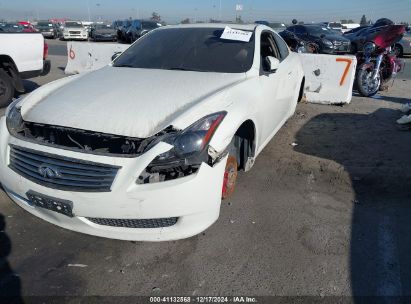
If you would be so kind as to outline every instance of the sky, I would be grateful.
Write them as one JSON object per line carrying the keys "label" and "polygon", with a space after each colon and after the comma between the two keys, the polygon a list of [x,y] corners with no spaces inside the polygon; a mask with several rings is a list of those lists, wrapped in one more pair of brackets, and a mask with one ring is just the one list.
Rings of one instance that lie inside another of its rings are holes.
{"label": "sky", "polygon": [[[11,21],[16,20],[64,18],[83,20],[109,20],[130,18],[149,18],[152,12],[156,12],[168,23],[176,23],[188,17],[193,21],[207,21],[211,18],[226,20],[234,20],[237,14],[241,16],[244,21],[252,22],[258,20],[277,21],[290,23],[293,18],[303,22],[337,21],[344,19],[352,19],[358,23],[362,15],[366,15],[367,19],[375,20],[382,17],[387,17],[397,22],[404,21],[411,22],[411,0],[270,0],[159,0],[24,0],[0,0],[0,18]],[[236,4],[242,4],[243,10],[236,13]]]}

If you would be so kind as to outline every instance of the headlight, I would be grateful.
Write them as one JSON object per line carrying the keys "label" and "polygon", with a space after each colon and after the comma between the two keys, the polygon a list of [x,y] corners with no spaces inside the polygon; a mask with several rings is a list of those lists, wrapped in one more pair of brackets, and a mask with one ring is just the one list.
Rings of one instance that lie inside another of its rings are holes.
{"label": "headlight", "polygon": [[326,45],[332,47],[333,45],[333,44],[330,40],[326,39],[322,39],[322,42]]}
{"label": "headlight", "polygon": [[170,150],[157,156],[146,168],[145,172],[141,173],[137,182],[139,184],[156,182],[168,180],[191,174],[196,172],[200,166],[202,162],[208,162],[208,154],[207,147],[216,130],[226,115],[226,112],[220,112],[206,116],[199,120],[183,131],[163,137],[149,145],[148,149],[161,141],[168,143],[174,146]]}
{"label": "headlight", "polygon": [[369,55],[373,53],[375,51],[376,47],[376,45],[372,42],[367,42],[364,46],[364,53]]}
{"label": "headlight", "polygon": [[8,108],[6,110],[6,123],[9,133],[13,135],[16,134],[22,130],[23,120],[21,114],[21,109],[22,108],[17,105],[20,101],[20,99],[17,99],[17,100],[10,104]]}

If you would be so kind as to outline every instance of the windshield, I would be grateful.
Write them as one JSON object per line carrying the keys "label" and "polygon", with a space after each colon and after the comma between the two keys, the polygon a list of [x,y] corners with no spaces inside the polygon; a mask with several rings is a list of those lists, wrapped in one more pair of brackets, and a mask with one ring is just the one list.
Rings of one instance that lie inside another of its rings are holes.
{"label": "windshield", "polygon": [[268,25],[272,28],[276,29],[280,29],[284,28],[284,29],[286,28],[285,24],[281,23],[271,23]]}
{"label": "windshield", "polygon": [[340,23],[329,23],[328,27],[329,26],[331,28],[341,28],[342,26],[342,24]]}
{"label": "windshield", "polygon": [[66,27],[77,28],[81,28],[84,26],[81,23],[77,22],[66,22],[65,25]]}
{"label": "windshield", "polygon": [[96,24],[95,29],[111,29],[111,25],[106,25],[102,24],[104,25],[97,25]]}
{"label": "windshield", "polygon": [[157,23],[153,22],[142,22],[142,28],[147,29],[154,29],[159,27],[159,25]]}
{"label": "windshield", "polygon": [[40,22],[36,25],[39,27],[51,27],[49,28],[53,27],[53,24],[48,22]]}
{"label": "windshield", "polygon": [[185,70],[205,72],[234,73],[240,73],[248,71],[252,66],[254,54],[254,33],[249,42],[245,42],[220,39],[224,29],[212,28],[173,28],[154,31],[140,39],[120,56],[114,63],[114,67],[126,67],[152,69],[177,70]]}
{"label": "windshield", "polygon": [[306,28],[310,35],[314,35],[315,36],[323,34],[333,34],[335,33],[325,27],[315,26],[307,26]]}

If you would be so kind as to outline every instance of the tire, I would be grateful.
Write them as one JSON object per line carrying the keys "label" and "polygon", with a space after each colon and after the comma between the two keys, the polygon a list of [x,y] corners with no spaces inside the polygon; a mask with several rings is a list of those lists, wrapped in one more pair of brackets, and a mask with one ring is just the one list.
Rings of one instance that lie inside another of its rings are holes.
{"label": "tire", "polygon": [[399,58],[403,57],[403,47],[399,44],[395,44],[395,45],[393,49],[394,54]]}
{"label": "tire", "polygon": [[310,42],[306,43],[306,49],[308,53],[318,54],[319,52],[319,48],[318,44],[317,44],[314,42]]}
{"label": "tire", "polygon": [[359,68],[355,80],[357,89],[361,95],[365,97],[369,97],[373,96],[377,93],[378,93],[381,83],[381,75],[377,76],[376,80],[372,81],[370,78],[373,72],[373,70],[369,68],[365,68],[363,63]]}
{"label": "tire", "polygon": [[235,156],[231,154],[229,154],[227,160],[226,167],[225,167],[223,183],[222,190],[222,199],[224,200],[229,198],[233,193],[235,189],[238,173],[238,164],[237,160]]}
{"label": "tire", "polygon": [[229,198],[234,192],[238,175],[239,161],[240,156],[239,151],[237,147],[238,143],[236,143],[236,137],[234,137],[228,148],[228,156],[225,168],[222,189],[222,199],[224,200]]}
{"label": "tire", "polygon": [[13,99],[15,93],[15,89],[13,85],[11,77],[7,74],[4,70],[0,69],[0,107],[4,107],[8,105],[12,100],[12,97]]}

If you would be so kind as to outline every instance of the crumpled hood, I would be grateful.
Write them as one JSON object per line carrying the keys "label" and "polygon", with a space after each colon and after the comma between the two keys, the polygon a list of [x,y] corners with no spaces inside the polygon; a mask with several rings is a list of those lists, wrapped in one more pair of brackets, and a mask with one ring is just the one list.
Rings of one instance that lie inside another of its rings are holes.
{"label": "crumpled hood", "polygon": [[202,73],[198,72],[158,70],[127,68],[116,68],[109,66],[84,75],[62,79],[63,85],[56,82],[38,89],[24,99],[21,111],[24,120],[33,122],[81,129],[111,134],[141,138],[145,138],[153,135],[172,124],[173,120],[183,113],[184,111],[224,88],[245,79],[245,74]]}

